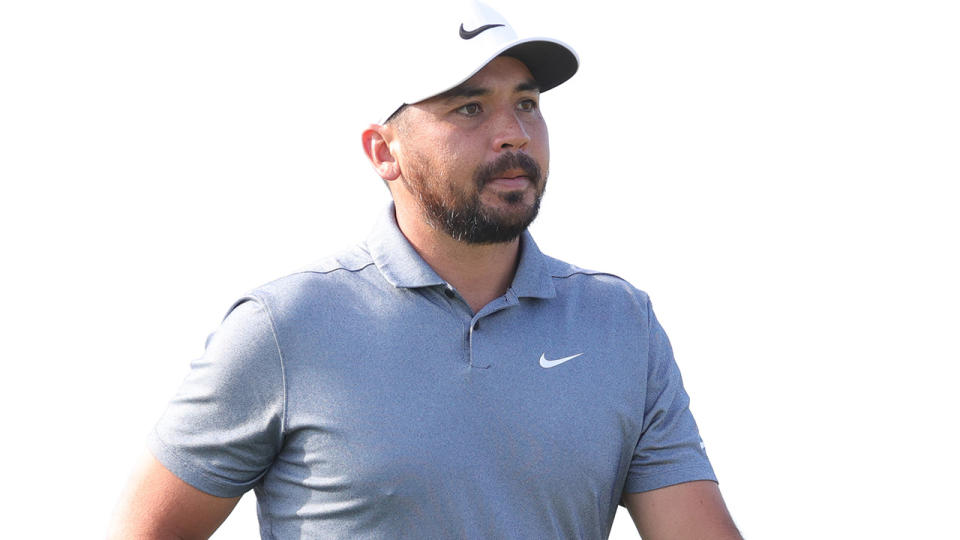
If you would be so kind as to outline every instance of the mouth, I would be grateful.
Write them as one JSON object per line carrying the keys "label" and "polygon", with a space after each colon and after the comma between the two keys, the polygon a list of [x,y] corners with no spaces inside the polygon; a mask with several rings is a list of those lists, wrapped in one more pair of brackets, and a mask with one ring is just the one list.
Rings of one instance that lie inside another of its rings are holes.
{"label": "mouth", "polygon": [[490,181],[488,185],[504,190],[521,190],[527,188],[530,184],[529,178],[525,176],[518,176],[520,177],[506,178],[496,178]]}
{"label": "mouth", "polygon": [[479,190],[488,188],[502,197],[509,193],[517,195],[530,190],[538,190],[541,183],[541,170],[538,163],[534,159],[522,152],[510,152],[500,156],[495,160],[478,168],[475,172],[474,179]]}
{"label": "mouth", "polygon": [[488,184],[506,190],[518,190],[523,189],[530,185],[532,181],[527,171],[520,168],[511,169],[495,175],[489,180]]}

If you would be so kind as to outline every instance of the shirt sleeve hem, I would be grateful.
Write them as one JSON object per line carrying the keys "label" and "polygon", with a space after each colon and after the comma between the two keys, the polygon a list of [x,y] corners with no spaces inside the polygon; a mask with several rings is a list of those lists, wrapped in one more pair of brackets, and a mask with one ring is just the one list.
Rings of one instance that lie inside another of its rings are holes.
{"label": "shirt sleeve hem", "polygon": [[705,480],[718,482],[712,468],[708,467],[690,467],[678,469],[673,469],[639,477],[628,477],[624,485],[623,493],[633,493],[644,492],[669,486],[692,481]]}
{"label": "shirt sleeve hem", "polygon": [[161,464],[177,477],[193,487],[210,495],[223,498],[230,498],[240,496],[250,489],[251,485],[224,482],[211,476],[208,472],[202,470],[192,463],[180,452],[166,444],[154,430],[147,440],[148,449]]}

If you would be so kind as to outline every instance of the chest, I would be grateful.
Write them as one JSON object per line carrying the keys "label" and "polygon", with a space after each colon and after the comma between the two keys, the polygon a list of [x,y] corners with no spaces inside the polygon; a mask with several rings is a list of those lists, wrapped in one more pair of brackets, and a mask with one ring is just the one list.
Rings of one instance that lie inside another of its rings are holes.
{"label": "chest", "polygon": [[445,507],[459,515],[496,512],[496,507],[510,500],[517,504],[534,497],[604,515],[616,501],[642,422],[645,380],[642,344],[635,335],[615,325],[585,324],[577,317],[540,318],[533,310],[506,309],[480,319],[459,318],[436,307],[431,318],[397,313],[375,324],[344,317],[335,333],[322,325],[302,330],[286,357],[287,409],[285,448],[266,482],[294,481],[313,489],[305,496],[319,508],[332,508],[349,501],[374,508],[401,507],[407,510],[390,515],[408,515],[427,504],[430,508]]}

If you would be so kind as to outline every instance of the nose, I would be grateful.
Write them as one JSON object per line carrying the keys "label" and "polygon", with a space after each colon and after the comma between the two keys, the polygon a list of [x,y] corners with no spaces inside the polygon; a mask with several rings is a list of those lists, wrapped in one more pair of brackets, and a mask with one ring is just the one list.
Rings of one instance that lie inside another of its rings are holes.
{"label": "nose", "polygon": [[495,151],[524,149],[531,139],[522,120],[515,111],[510,111],[505,111],[498,116],[494,124],[495,130],[493,138],[493,145]]}

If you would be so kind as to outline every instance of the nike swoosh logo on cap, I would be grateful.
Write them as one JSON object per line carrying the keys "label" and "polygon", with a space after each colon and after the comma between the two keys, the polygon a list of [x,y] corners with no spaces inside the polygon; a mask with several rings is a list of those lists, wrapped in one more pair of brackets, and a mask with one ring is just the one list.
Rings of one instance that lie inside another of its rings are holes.
{"label": "nike swoosh logo on cap", "polygon": [[459,34],[462,39],[467,40],[471,39],[475,37],[481,33],[492,28],[505,26],[502,24],[489,24],[481,26],[473,30],[467,31],[461,22],[459,30]]}
{"label": "nike swoosh logo on cap", "polygon": [[545,354],[542,354],[539,363],[541,367],[546,368],[551,368],[559,365],[568,361],[576,358],[580,356],[585,353],[580,353],[578,354],[562,358],[555,360],[548,360],[545,358]]}

